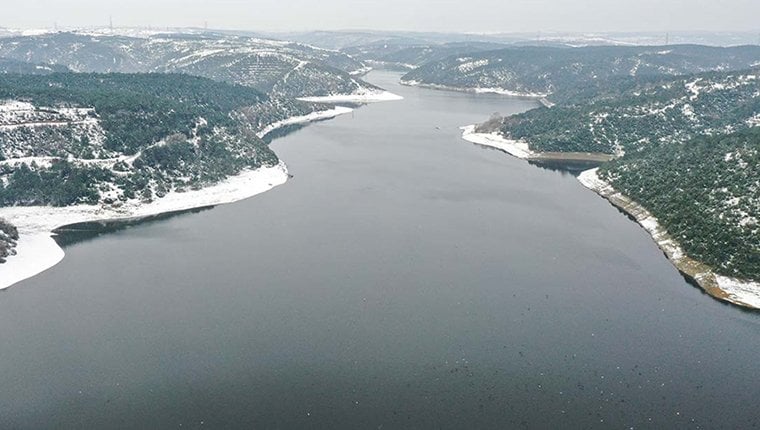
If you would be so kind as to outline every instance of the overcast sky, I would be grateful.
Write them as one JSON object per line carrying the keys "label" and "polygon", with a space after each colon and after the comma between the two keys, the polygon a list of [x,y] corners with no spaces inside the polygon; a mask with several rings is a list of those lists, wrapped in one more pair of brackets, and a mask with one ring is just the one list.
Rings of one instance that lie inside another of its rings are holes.
{"label": "overcast sky", "polygon": [[207,21],[209,28],[278,31],[302,30],[371,29],[461,32],[535,32],[671,31],[688,30],[734,31],[760,31],[760,0],[214,0],[0,0],[0,26],[12,28],[49,28],[57,22],[60,27],[105,26],[112,15],[115,26],[202,27]]}

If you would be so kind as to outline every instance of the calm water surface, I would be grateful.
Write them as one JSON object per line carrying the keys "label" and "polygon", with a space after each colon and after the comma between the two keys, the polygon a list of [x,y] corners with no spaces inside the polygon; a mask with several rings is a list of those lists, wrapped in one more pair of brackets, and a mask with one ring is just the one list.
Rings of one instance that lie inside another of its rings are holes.
{"label": "calm water surface", "polygon": [[713,300],[685,282],[643,230],[567,174],[545,170],[460,139],[458,126],[483,120],[494,112],[515,113],[535,106],[530,101],[399,87],[395,73],[373,72],[368,79],[406,97],[402,102],[375,104],[333,121],[317,123],[275,142],[273,148],[296,176],[282,187],[243,202],[135,226],[67,246],[63,264],[0,294],[0,428],[368,428],[747,428],[760,426],[760,316]]}

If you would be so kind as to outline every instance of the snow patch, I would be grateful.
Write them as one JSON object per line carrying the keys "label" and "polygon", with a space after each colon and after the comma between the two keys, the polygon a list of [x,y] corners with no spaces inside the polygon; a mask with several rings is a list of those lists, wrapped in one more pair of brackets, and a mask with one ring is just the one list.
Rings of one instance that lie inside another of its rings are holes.
{"label": "snow patch", "polygon": [[291,125],[302,124],[315,121],[334,118],[341,115],[349,113],[353,111],[351,108],[338,106],[333,109],[322,111],[313,112],[307,115],[292,117],[271,124],[257,133],[258,138],[263,138],[270,133],[280,128]]}
{"label": "snow patch", "polygon": [[536,157],[538,154],[530,150],[528,143],[521,141],[507,139],[498,133],[480,133],[476,132],[476,125],[470,125],[459,128],[462,130],[462,138],[472,143],[499,149],[521,159],[528,159]]}
{"label": "snow patch", "polygon": [[371,90],[369,91],[350,94],[340,94],[325,96],[303,97],[297,98],[301,101],[319,103],[368,103],[403,100],[403,97],[387,91],[375,91]]}
{"label": "snow patch", "polygon": [[756,282],[741,281],[739,280],[719,275],[716,275],[716,279],[721,290],[727,293],[734,302],[738,302],[760,309],[760,283]]}

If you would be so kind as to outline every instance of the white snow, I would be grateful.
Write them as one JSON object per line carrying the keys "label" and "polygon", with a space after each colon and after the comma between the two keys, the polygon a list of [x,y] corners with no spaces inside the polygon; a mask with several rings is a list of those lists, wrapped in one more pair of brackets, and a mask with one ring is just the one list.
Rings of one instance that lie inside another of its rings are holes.
{"label": "white snow", "polygon": [[412,86],[417,86],[427,88],[442,90],[462,92],[469,92],[479,94],[493,94],[525,98],[536,98],[543,99],[549,96],[549,93],[527,92],[515,91],[497,87],[456,87],[444,85],[423,83],[415,80],[408,80],[406,81],[401,81],[401,85]]}
{"label": "white snow", "polygon": [[699,78],[692,82],[686,83],[685,86],[687,90],[691,93],[690,98],[691,102],[695,100],[699,97],[700,93],[700,88],[697,84],[703,79]]}
{"label": "white snow", "polygon": [[353,94],[341,94],[325,96],[303,97],[297,98],[301,101],[319,103],[368,103],[403,100],[403,97],[387,91],[381,91],[369,90],[371,91],[360,92]]}
{"label": "white snow", "polygon": [[549,95],[545,93],[527,92],[522,92],[514,91],[496,87],[490,87],[486,88],[479,87],[471,89],[476,93],[479,94],[483,93],[504,95],[519,97],[544,98]]}
{"label": "white snow", "polygon": [[338,116],[352,112],[353,109],[346,107],[338,106],[329,110],[313,112],[307,115],[292,117],[271,124],[257,133],[257,137],[261,138],[278,129],[289,125],[302,124],[315,121],[334,118]]}
{"label": "white snow", "polygon": [[128,203],[121,207],[90,205],[81,205],[65,207],[40,206],[36,207],[10,207],[0,208],[0,216],[18,228],[19,238],[15,256],[10,256],[5,264],[0,265],[0,290],[7,288],[19,282],[42,272],[55,265],[63,259],[65,253],[52,238],[52,231],[59,227],[72,224],[92,221],[137,219],[164,213],[229,203],[245,199],[269,190],[286,182],[288,178],[287,169],[283,162],[276,166],[246,171],[215,185],[203,189],[184,192],[171,192],[164,197],[148,204],[136,203]]}
{"label": "white snow", "polygon": [[476,133],[476,125],[470,125],[459,128],[463,131],[462,138],[470,142],[499,149],[508,153],[518,158],[525,159],[535,158],[538,154],[530,150],[529,146],[526,142],[507,139],[497,133]]}
{"label": "white snow", "polygon": [[721,290],[722,290],[728,294],[734,302],[739,302],[755,308],[760,309],[760,283],[743,281],[719,275],[716,275],[716,279]]}
{"label": "white snow", "polygon": [[31,103],[14,100],[2,100],[0,103],[0,112],[28,111],[32,111],[36,108]]}
{"label": "white snow", "polygon": [[482,59],[480,60],[471,61],[460,64],[457,68],[460,72],[464,73],[468,73],[478,68],[485,66],[489,64],[489,59]]}
{"label": "white snow", "polygon": [[370,66],[366,66],[349,72],[350,76],[359,76],[364,75],[368,73],[374,69]]}

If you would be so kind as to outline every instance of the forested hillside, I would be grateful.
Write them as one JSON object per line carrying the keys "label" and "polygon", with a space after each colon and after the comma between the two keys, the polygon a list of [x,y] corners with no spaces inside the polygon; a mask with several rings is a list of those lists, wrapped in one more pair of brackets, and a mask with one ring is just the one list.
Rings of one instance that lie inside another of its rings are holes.
{"label": "forested hillside", "polygon": [[600,175],[617,189],[645,206],[680,244],[691,257],[709,264],[722,274],[745,279],[760,279],[760,127],[731,134],[699,137],[681,142],[653,144],[645,150],[633,152],[600,168]]}
{"label": "forested hillside", "polygon": [[4,58],[0,58],[0,74],[16,73],[17,74],[48,74],[58,72],[69,72],[70,70],[66,67],[53,64],[37,64],[21,61]]}
{"label": "forested hillside", "polygon": [[662,47],[636,47],[608,46],[564,48],[526,46],[449,57],[443,60],[431,62],[408,73],[401,79],[406,83],[449,87],[461,89],[492,88],[515,93],[547,96],[555,103],[576,100],[579,92],[588,96],[609,86],[609,82],[631,77],[642,80],[665,75],[673,76],[697,73],[714,70],[724,71],[746,69],[760,63],[760,46],[748,46],[725,48],[689,45]]}
{"label": "forested hillside", "polygon": [[709,265],[719,274],[745,280],[760,280],[760,127],[760,69],[743,71],[709,72],[677,77],[662,76],[642,81],[634,78],[609,82],[604,90],[589,98],[579,98],[550,107],[544,107],[506,118],[493,119],[480,128],[496,129],[503,137],[526,143],[533,152],[597,152],[614,155],[614,159],[600,168],[600,177],[650,211],[690,257]]}
{"label": "forested hillside", "polygon": [[452,56],[468,55],[476,52],[487,51],[504,48],[504,45],[484,42],[456,42],[441,44],[418,44],[394,43],[390,40],[371,44],[350,47],[342,49],[342,52],[349,54],[351,57],[387,68],[412,69],[434,61],[439,61]]}
{"label": "forested hillside", "polygon": [[250,86],[260,91],[282,97],[320,96],[361,92],[375,87],[349,74],[365,69],[363,64],[340,52],[320,49],[295,43],[236,36],[211,34],[158,34],[142,37],[132,37],[104,34],[51,33],[34,36],[23,36],[0,38],[0,57],[36,64],[56,64],[68,67],[77,72],[99,72],[144,73],[148,72],[183,73]]}
{"label": "forested hillside", "polygon": [[67,205],[79,203],[114,203],[131,199],[151,200],[173,190],[180,190],[212,183],[238,173],[243,169],[276,164],[278,159],[256,134],[262,126],[288,117],[312,112],[316,107],[307,103],[274,100],[254,89],[185,75],[145,74],[80,74],[66,73],[47,75],[0,75],[0,119],[0,178],[0,205]]}
{"label": "forested hillside", "polygon": [[527,141],[534,151],[579,152],[597,152],[621,155],[652,143],[680,142],[703,134],[712,134],[729,132],[750,126],[760,112],[760,70],[741,72],[712,72],[682,77],[663,77],[641,84],[633,80],[609,87],[602,96],[565,103],[549,108],[544,107],[504,119],[499,131],[508,138]]}

